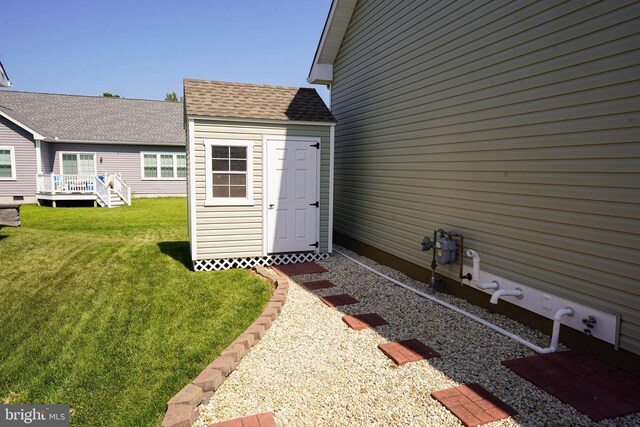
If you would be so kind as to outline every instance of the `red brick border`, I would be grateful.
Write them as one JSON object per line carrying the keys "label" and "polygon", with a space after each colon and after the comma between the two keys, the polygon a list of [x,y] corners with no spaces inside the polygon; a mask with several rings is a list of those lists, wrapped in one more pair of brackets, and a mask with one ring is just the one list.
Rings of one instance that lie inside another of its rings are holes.
{"label": "red brick border", "polygon": [[289,282],[287,276],[281,276],[271,270],[261,266],[254,267],[255,273],[272,283],[276,289],[269,302],[259,317],[254,322],[190,383],[177,393],[168,403],[162,427],[190,427],[199,415],[199,406],[207,404],[214,393],[227,377],[237,366],[242,358],[264,335],[267,330],[280,313],[285,302],[289,287]]}

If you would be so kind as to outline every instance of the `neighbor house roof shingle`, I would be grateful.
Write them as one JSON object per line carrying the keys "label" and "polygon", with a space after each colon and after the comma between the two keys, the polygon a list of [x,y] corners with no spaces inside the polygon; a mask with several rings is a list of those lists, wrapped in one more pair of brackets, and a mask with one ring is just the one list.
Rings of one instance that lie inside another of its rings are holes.
{"label": "neighbor house roof shingle", "polygon": [[304,88],[224,82],[216,81],[185,79],[184,84],[186,116],[197,116],[246,119],[281,120],[335,123],[335,119],[314,88]]}
{"label": "neighbor house roof shingle", "polygon": [[0,94],[0,111],[20,122],[46,137],[46,140],[96,142],[156,144],[186,144],[186,135],[184,130],[183,103],[150,100],[39,93],[2,90]]}

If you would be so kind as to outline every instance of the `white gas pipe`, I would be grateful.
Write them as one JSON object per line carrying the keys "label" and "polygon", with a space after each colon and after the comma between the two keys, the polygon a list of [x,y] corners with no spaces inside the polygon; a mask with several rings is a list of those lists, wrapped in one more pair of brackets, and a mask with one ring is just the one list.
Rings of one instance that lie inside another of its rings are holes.
{"label": "white gas pipe", "polygon": [[573,316],[573,309],[567,307],[559,310],[555,313],[554,318],[551,346],[546,348],[540,347],[511,332],[504,329],[453,305],[405,284],[384,274],[345,254],[334,248],[335,252],[366,269],[391,282],[420,296],[439,304],[471,319],[527,347],[540,354],[552,353],[556,351],[558,346],[561,318],[566,315]]}
{"label": "white gas pipe", "polygon": [[473,261],[473,270],[471,282],[473,284],[480,289],[484,290],[493,289],[499,289],[500,286],[498,281],[496,280],[486,283],[482,283],[479,281],[480,271],[480,255],[476,251],[469,249],[466,253],[468,257],[471,257]]}

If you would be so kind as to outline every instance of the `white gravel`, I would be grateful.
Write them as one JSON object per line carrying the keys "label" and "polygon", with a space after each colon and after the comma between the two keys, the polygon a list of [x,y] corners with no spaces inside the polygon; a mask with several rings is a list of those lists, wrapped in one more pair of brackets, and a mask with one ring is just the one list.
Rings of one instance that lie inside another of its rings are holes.
{"label": "white gravel", "polygon": [[[465,317],[392,284],[341,256],[335,254],[321,264],[328,269],[326,273],[294,277],[282,313],[263,338],[242,360],[236,369],[216,392],[207,406],[201,408],[201,414],[193,426],[204,427],[216,422],[264,412],[273,412],[279,426],[461,426],[460,421],[430,396],[431,392],[453,387],[465,383],[477,382],[518,411],[518,415],[486,426],[640,426],[640,415],[636,414],[597,423],[539,389],[500,364],[499,361],[536,354],[527,348]],[[398,367],[376,347],[379,343],[416,337],[438,351],[441,357]],[[451,296],[436,294],[441,298],[544,347],[548,345],[550,338],[519,323]],[[377,312],[391,325],[360,331],[350,330],[340,318],[345,314]],[[432,292],[426,285],[354,253],[340,249],[349,255],[396,279],[427,292]],[[324,305],[317,296],[346,293],[360,300],[358,304],[333,309]],[[323,279],[331,280],[337,287],[310,292],[297,283]]]}

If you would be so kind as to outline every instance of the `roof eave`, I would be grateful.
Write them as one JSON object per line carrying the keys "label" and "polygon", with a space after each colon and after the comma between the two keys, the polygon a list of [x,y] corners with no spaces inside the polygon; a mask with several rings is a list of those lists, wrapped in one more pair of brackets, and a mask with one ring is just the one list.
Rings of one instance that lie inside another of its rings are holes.
{"label": "roof eave", "polygon": [[336,125],[336,121],[306,121],[283,119],[266,119],[252,118],[230,117],[212,116],[192,114],[186,116],[187,120],[192,119],[215,121],[242,122],[262,123],[273,124],[309,125],[316,126],[332,126]]}
{"label": "roof eave", "polygon": [[186,146],[186,140],[183,142],[165,142],[133,141],[112,141],[90,140],[76,140],[72,139],[52,138],[43,138],[43,141],[47,142],[60,143],[83,144],[90,144],[113,145],[133,145],[156,146]]}
{"label": "roof eave", "polygon": [[[333,82],[333,65],[336,58],[337,52],[332,53],[329,58],[322,58],[328,43],[339,46],[344,38],[348,25],[358,0],[333,0],[315,53],[314,58],[307,80],[310,84],[329,84]],[[337,15],[341,18],[335,19]]]}
{"label": "roof eave", "polygon": [[41,140],[46,139],[46,137],[40,133],[34,130],[30,127],[21,122],[5,112],[1,110],[0,111],[0,115],[21,128],[28,132],[32,134],[33,138],[36,140]]}
{"label": "roof eave", "polygon": [[9,87],[13,86],[9,79],[8,75],[1,62],[0,63],[0,87]]}

